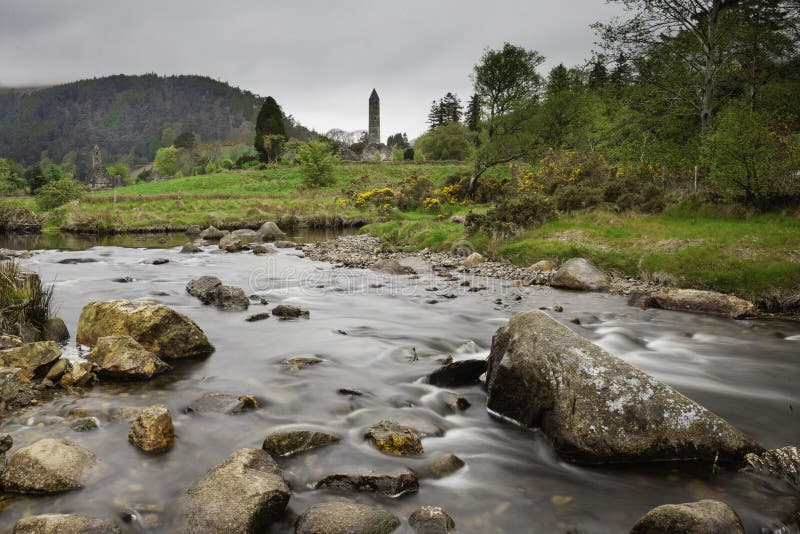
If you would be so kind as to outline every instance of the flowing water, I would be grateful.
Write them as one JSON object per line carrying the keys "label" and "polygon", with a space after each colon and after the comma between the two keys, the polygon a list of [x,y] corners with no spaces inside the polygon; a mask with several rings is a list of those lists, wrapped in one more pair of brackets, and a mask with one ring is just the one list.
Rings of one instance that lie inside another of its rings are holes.
{"label": "flowing water", "polygon": [[[168,531],[171,501],[198,477],[231,452],[242,447],[259,447],[271,429],[299,423],[331,430],[343,437],[342,443],[279,461],[293,492],[289,508],[298,514],[315,502],[345,498],[381,505],[405,519],[419,505],[441,505],[455,520],[460,532],[626,532],[640,515],[656,505],[711,498],[727,502],[741,515],[749,533],[778,532],[782,515],[798,506],[797,496],[782,482],[724,469],[651,466],[588,468],[562,463],[540,431],[521,429],[491,418],[485,410],[485,392],[478,386],[456,389],[472,406],[459,414],[443,410],[441,390],[420,381],[448,354],[457,359],[486,358],[493,333],[514,313],[559,304],[565,309],[553,316],[620,357],[673,386],[771,447],[800,443],[800,324],[729,320],[672,312],[630,308],[620,296],[559,291],[541,287],[520,288],[502,280],[471,280],[488,288],[477,293],[439,276],[408,277],[341,269],[304,259],[293,249],[265,256],[213,253],[182,255],[175,249],[95,247],[80,251],[43,250],[24,262],[54,284],[58,312],[74,334],[81,309],[89,300],[153,299],[189,315],[207,334],[217,351],[206,360],[176,364],[173,372],[145,384],[98,384],[79,396],[65,396],[34,407],[0,425],[0,431],[13,433],[15,449],[47,436],[66,437],[93,451],[106,466],[106,475],[79,491],[52,496],[7,498],[0,513],[0,531],[7,531],[22,514],[67,511],[115,518],[136,511],[128,527],[135,532]],[[348,495],[312,488],[314,481],[344,469],[414,467],[437,451],[456,453],[467,466],[446,479],[422,479],[419,492],[392,499],[368,494]],[[104,415],[119,407],[137,407],[165,403],[173,415],[178,440],[169,453],[145,455],[127,442],[128,421]],[[421,420],[443,432],[440,437],[424,437],[425,456],[420,460],[385,456],[362,439],[364,427],[387,417]],[[186,282],[205,273],[267,297],[271,305],[253,305],[248,312],[224,312],[201,303],[184,292]],[[258,410],[237,415],[184,413],[185,406],[209,391],[253,395],[262,402]],[[310,320],[245,322],[245,317],[281,303],[298,304],[310,310]],[[100,428],[85,433],[70,430],[70,413],[78,410],[99,414]],[[314,355],[324,362],[299,369],[280,363],[288,357]],[[64,258],[93,258],[95,263],[59,264]],[[364,393],[353,398],[336,393],[342,387]],[[272,532],[291,532],[288,522],[273,525]],[[65,351],[70,358],[80,357],[73,340]],[[151,265],[153,258],[168,257],[168,264]],[[119,277],[132,277],[131,283],[115,282]],[[186,238],[161,244],[175,247]],[[581,326],[566,322],[579,317]]]}

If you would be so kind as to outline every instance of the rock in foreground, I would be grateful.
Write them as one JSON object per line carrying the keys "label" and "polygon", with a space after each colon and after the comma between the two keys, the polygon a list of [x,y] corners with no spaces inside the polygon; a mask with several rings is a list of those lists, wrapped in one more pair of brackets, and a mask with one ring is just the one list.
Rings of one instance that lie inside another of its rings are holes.
{"label": "rock in foreground", "polygon": [[158,374],[168,371],[172,368],[144,347],[134,339],[129,336],[106,336],[98,339],[96,344],[87,357],[97,368],[97,373],[101,378],[111,380],[148,380]]}
{"label": "rock in foreground", "polygon": [[175,435],[171,414],[165,405],[156,405],[142,409],[137,416],[130,428],[128,436],[129,442],[146,452],[164,452],[174,445]]}
{"label": "rock in foreground", "polygon": [[401,524],[399,519],[382,508],[360,504],[343,502],[330,502],[310,506],[299,518],[295,528],[295,534],[387,534],[396,530]]}
{"label": "rock in foreground", "polygon": [[629,298],[628,305],[644,308],[659,308],[668,310],[710,314],[739,319],[757,316],[757,308],[753,303],[735,296],[716,292],[688,289],[668,289],[646,294],[636,293]]}
{"label": "rock in foreground", "polygon": [[148,301],[113,300],[91,302],[84,307],[80,316],[76,338],[78,343],[94,346],[100,337],[125,335],[131,337],[163,359],[178,359],[208,356],[214,349],[201,329],[188,317],[164,305]]}
{"label": "rock in foreground", "polygon": [[19,449],[10,459],[0,478],[4,490],[9,492],[34,494],[53,493],[81,489],[88,480],[97,461],[94,454],[71,441],[63,439],[42,439],[26,447]]}
{"label": "rock in foreground", "polygon": [[242,533],[261,532],[271,523],[281,517],[288,503],[291,493],[283,478],[281,471],[269,454],[262,450],[245,448],[235,451],[189,487],[181,498],[181,505],[185,523],[185,531],[193,533],[232,532]]}
{"label": "rock in foreground", "polygon": [[611,282],[610,277],[591,262],[583,258],[572,258],[564,263],[556,272],[551,279],[551,286],[556,287],[579,290],[594,291],[601,291],[609,289]]}
{"label": "rock in foreground", "polygon": [[677,533],[686,534],[744,534],[745,530],[739,517],[733,509],[723,502],[712,500],[703,500],[697,502],[672,505],[663,505],[651,510],[636,522],[629,534]]}
{"label": "rock in foreground", "polygon": [[680,460],[715,462],[741,462],[745,454],[763,450],[757,443],[718,416],[664,384],[586,340],[539,310],[515,315],[493,338],[487,374],[488,408],[493,412],[514,420],[527,427],[540,427],[553,442],[557,452],[567,460],[590,464]]}
{"label": "rock in foreground", "polygon": [[121,531],[114,524],[102,519],[74,514],[46,514],[34,516],[24,517],[15,523],[13,534],[117,534]]}
{"label": "rock in foreground", "polygon": [[757,473],[783,480],[800,492],[800,448],[792,446],[776,449],[767,451],[761,454],[748,454],[745,458],[747,465],[746,469]]}

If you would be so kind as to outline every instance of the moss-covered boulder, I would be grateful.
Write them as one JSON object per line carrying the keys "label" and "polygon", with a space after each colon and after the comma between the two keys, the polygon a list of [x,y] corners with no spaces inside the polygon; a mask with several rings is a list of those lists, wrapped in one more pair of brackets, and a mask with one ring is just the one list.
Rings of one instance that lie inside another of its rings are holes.
{"label": "moss-covered boulder", "polygon": [[528,427],[539,427],[552,440],[557,452],[567,460],[589,464],[664,461],[692,461],[741,463],[746,454],[763,450],[757,443],[725,420],[664,384],[590,342],[539,310],[515,315],[505,327],[499,329],[493,338],[487,374],[488,397],[487,404],[489,410]]}
{"label": "moss-covered boulder", "polygon": [[48,366],[58,360],[61,355],[61,350],[57,343],[50,341],[44,341],[21,345],[21,346],[0,351],[0,363],[6,367],[19,368],[23,376],[28,379],[32,379],[40,370],[46,372]]}
{"label": "moss-covered boulder", "polygon": [[112,300],[91,302],[84,307],[80,316],[76,338],[79,343],[94,346],[99,338],[106,336],[130,336],[161,359],[173,359],[196,358],[208,355],[215,350],[201,329],[188,317],[164,305],[149,301]]}

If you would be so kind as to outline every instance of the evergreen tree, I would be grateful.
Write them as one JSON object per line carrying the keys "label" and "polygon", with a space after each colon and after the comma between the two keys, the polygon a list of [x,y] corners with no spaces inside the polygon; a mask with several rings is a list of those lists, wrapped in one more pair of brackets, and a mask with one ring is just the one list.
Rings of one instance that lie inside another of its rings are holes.
{"label": "evergreen tree", "polygon": [[473,94],[469,101],[465,117],[465,124],[471,131],[475,132],[479,130],[480,122],[480,112],[481,106],[479,94]]}
{"label": "evergreen tree", "polygon": [[284,125],[282,112],[276,101],[271,97],[267,97],[262,106],[257,117],[255,139],[254,145],[262,162],[268,163],[277,161],[280,152],[279,139],[286,140],[286,134]]}
{"label": "evergreen tree", "polygon": [[608,84],[609,78],[608,70],[605,64],[605,57],[602,55],[598,55],[593,59],[588,77],[588,82],[590,90],[596,90],[604,88]]}

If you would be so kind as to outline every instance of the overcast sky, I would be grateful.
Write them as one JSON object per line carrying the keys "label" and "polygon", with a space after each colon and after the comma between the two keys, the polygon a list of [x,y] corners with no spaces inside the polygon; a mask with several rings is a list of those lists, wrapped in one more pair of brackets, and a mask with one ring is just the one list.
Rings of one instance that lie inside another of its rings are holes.
{"label": "overcast sky", "polygon": [[464,100],[471,94],[470,72],[486,47],[497,48],[508,42],[537,50],[547,58],[542,74],[561,61],[569,66],[582,64],[590,57],[595,37],[588,25],[621,13],[618,5],[607,5],[604,0],[408,0],[397,2],[366,0],[309,0],[276,2],[268,0],[180,0],[0,0],[0,86],[42,85],[115,74],[201,74],[225,81],[263,96],[272,95],[289,115],[322,133],[333,127],[351,130],[367,128],[367,99],[374,86],[381,97],[381,132],[384,139],[391,133],[405,131],[413,138],[424,131],[430,102],[453,90]]}

